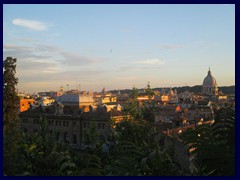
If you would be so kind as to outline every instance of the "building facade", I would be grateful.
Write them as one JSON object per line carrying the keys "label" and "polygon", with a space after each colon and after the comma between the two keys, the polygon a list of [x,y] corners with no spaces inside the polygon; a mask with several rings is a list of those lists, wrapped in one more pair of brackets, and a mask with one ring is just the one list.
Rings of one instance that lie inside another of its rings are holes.
{"label": "building facade", "polygon": [[37,108],[20,113],[21,128],[24,132],[31,133],[35,133],[40,132],[41,126],[44,123],[47,130],[49,134],[55,134],[56,139],[60,142],[72,144],[77,146],[82,147],[82,145],[87,143],[88,139],[87,135],[91,132],[91,129],[95,129],[98,136],[97,139],[107,139],[110,133],[110,120],[111,118],[109,113],[105,109],[101,108],[96,109],[94,112],[90,111],[86,113],[79,115],[74,116],[69,114],[61,114],[56,115],[54,106],[52,110],[46,111]]}

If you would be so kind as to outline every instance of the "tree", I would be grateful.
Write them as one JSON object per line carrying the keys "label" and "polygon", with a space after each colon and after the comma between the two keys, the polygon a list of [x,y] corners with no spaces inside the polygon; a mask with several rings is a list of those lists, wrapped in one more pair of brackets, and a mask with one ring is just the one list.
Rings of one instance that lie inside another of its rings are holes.
{"label": "tree", "polygon": [[131,117],[126,119],[135,120],[142,120],[143,118],[142,112],[140,108],[139,109],[139,104],[137,100],[138,94],[138,89],[134,87],[133,86],[132,92],[129,99],[124,105],[123,113],[127,116],[130,115],[130,116]]}
{"label": "tree", "polygon": [[172,158],[169,154],[166,149],[165,149],[161,151],[159,146],[157,145],[155,145],[155,147],[153,151],[149,153],[147,157],[143,158],[141,161],[142,172],[144,175],[163,176],[173,176],[180,175],[180,168],[178,167],[177,166],[175,162],[173,162]]}
{"label": "tree", "polygon": [[4,123],[4,131],[11,131],[16,128],[18,121],[17,115],[18,109],[19,99],[16,92],[16,86],[18,82],[18,78],[15,77],[16,69],[16,65],[17,59],[10,57],[8,57],[4,60],[3,65],[3,70],[4,68],[3,77],[3,81],[4,85],[3,90],[3,103]]}
{"label": "tree", "polygon": [[69,151],[69,147],[65,145],[58,143],[53,134],[49,134],[46,125],[46,119],[41,117],[40,120],[41,124],[39,133],[32,134],[22,133],[20,135],[18,143],[16,156],[15,164],[9,168],[5,168],[3,172],[7,175],[32,175],[36,176],[63,175],[70,175],[76,172],[77,170],[76,166],[71,155]]}
{"label": "tree", "polygon": [[224,107],[219,109],[216,113],[215,121],[212,125],[208,124],[204,124],[199,126],[194,130],[190,129],[182,134],[183,142],[188,145],[191,150],[191,154],[195,156],[192,164],[193,174],[198,175],[209,175],[224,176],[235,175],[235,111],[229,107]]}
{"label": "tree", "polygon": [[93,121],[91,124],[91,125],[90,129],[85,130],[84,133],[85,142],[84,142],[86,146],[87,144],[88,148],[89,146],[91,150],[95,149],[99,135],[99,131],[98,133],[97,128],[96,120],[94,118]]}
{"label": "tree", "polygon": [[144,149],[144,150],[148,150],[148,149],[153,147],[155,142],[154,141],[157,132],[156,131],[156,130],[149,122],[145,121],[137,121],[131,120],[133,121],[122,121],[116,125],[116,134],[117,132],[116,139],[118,141],[127,141],[131,142]]}
{"label": "tree", "polygon": [[152,89],[150,85],[150,82],[148,82],[146,90],[145,90],[149,98],[150,101],[154,95],[154,91]]}
{"label": "tree", "polygon": [[11,170],[11,168],[14,172],[16,165],[17,167],[16,161],[17,163],[17,148],[19,135],[18,126],[18,115],[17,117],[19,99],[18,99],[16,91],[16,86],[18,82],[18,80],[15,76],[16,70],[16,65],[17,59],[15,59],[11,57],[8,57],[4,60],[3,65],[3,111],[4,117],[3,122],[3,126],[4,140],[3,138],[4,146],[4,172],[8,174]]}

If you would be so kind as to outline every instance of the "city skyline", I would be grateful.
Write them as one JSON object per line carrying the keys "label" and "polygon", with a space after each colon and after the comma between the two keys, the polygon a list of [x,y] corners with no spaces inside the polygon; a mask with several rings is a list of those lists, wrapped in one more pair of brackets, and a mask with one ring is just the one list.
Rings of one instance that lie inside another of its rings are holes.
{"label": "city skyline", "polygon": [[226,86],[235,85],[235,5],[215,5],[168,5],[164,4],[144,5],[54,5],[10,5],[4,4],[3,9],[3,48],[4,60],[8,55],[17,59],[17,71],[16,75],[19,79],[18,88],[19,92],[34,92],[54,90],[59,90],[60,86],[66,87],[68,83],[70,89],[76,89],[77,85],[81,85],[81,90],[101,91],[104,86],[108,89],[129,89],[134,86],[138,88],[146,87],[148,80],[152,87],[172,87],[201,85],[206,76],[209,66],[219,86]]}

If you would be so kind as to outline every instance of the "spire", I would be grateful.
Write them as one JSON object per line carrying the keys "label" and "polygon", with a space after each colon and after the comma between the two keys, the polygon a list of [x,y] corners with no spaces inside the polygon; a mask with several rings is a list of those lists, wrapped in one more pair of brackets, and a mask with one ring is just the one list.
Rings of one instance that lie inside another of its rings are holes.
{"label": "spire", "polygon": [[212,76],[211,75],[210,65],[209,67],[208,76]]}

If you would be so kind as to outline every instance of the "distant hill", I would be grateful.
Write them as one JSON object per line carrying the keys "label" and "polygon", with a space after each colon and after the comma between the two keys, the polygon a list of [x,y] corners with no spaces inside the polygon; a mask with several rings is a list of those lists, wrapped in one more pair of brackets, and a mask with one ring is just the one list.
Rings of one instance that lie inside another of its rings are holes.
{"label": "distant hill", "polygon": [[[188,86],[178,87],[172,87],[173,90],[177,89],[178,94],[183,92],[186,91],[197,93],[201,93],[202,91],[202,85],[197,85],[195,86],[191,86],[193,87]],[[221,91],[225,94],[235,94],[235,86],[221,86],[223,87],[218,87],[219,89],[219,91]],[[121,94],[126,93],[126,94],[130,94],[132,90],[130,89],[123,89],[125,90],[120,90]],[[118,90],[110,90],[109,92],[113,93],[114,94],[118,93],[120,91]],[[153,90],[161,91],[162,88],[153,88]],[[165,90],[169,91],[169,88],[165,88]],[[139,91],[143,90],[143,88],[138,90],[141,90]]]}

